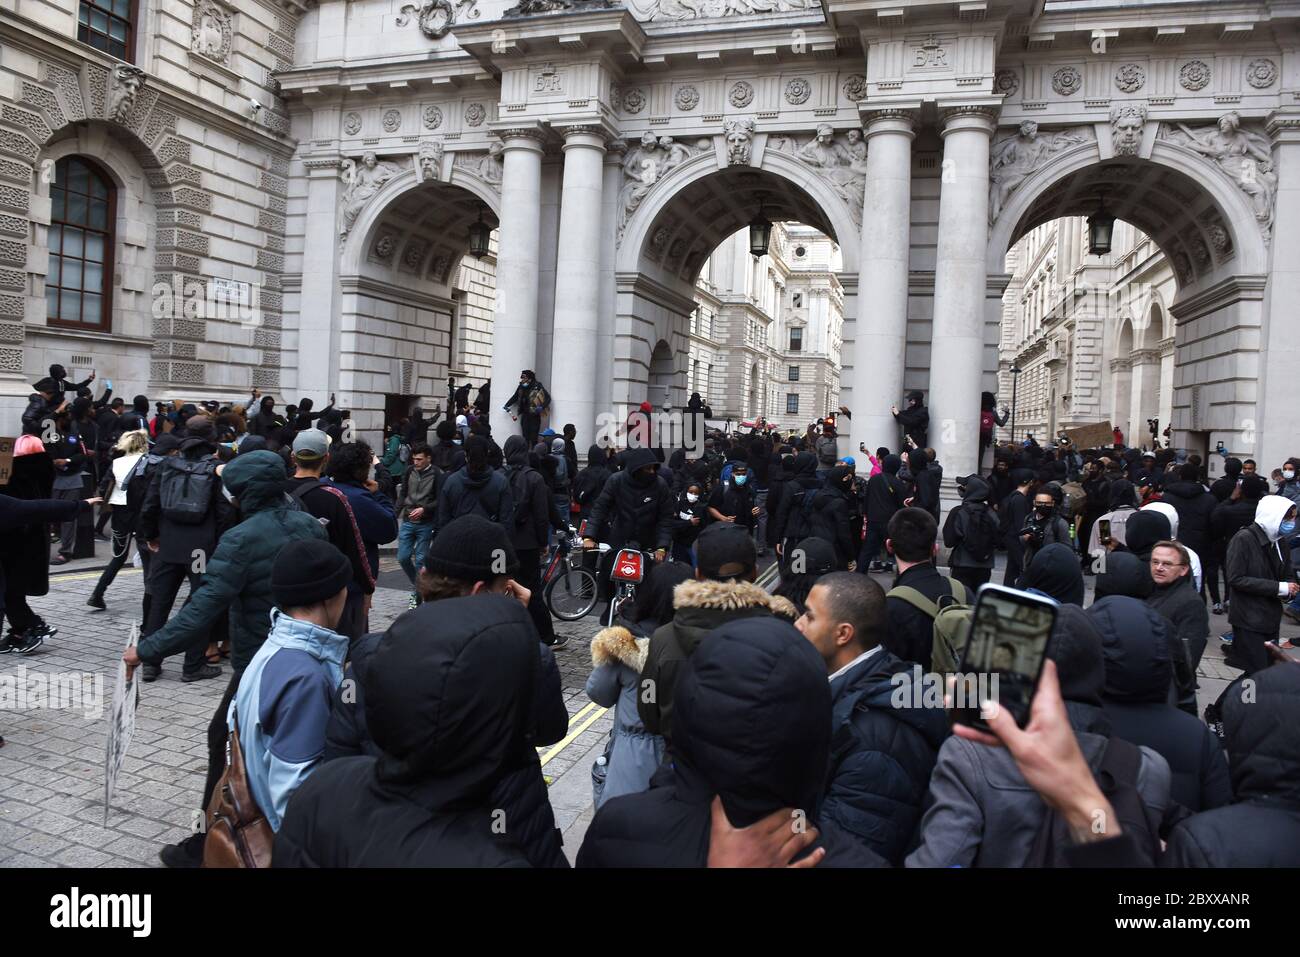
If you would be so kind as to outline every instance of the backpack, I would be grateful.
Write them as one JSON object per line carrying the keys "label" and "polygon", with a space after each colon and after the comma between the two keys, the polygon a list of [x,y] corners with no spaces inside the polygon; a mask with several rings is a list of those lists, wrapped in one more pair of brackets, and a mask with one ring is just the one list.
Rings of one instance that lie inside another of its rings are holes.
{"label": "backpack", "polygon": [[271,863],[274,833],[252,794],[239,738],[237,725],[230,730],[227,748],[227,765],[207,809],[207,832],[204,842],[202,867],[207,868],[269,868]]}
{"label": "backpack", "polygon": [[1068,508],[1064,509],[1068,520],[1072,523],[1084,513],[1088,496],[1082,485],[1076,481],[1069,481],[1061,485],[1064,496],[1064,503]]}
{"label": "backpack", "polygon": [[512,496],[516,504],[514,522],[515,526],[522,526],[531,516],[531,509],[527,506],[530,499],[526,478],[529,467],[513,467],[507,470],[507,476]]}
{"label": "backpack", "polygon": [[984,410],[981,412],[980,425],[980,431],[982,436],[991,436],[993,432],[995,424],[995,418],[991,410]]}
{"label": "backpack", "polygon": [[217,467],[220,463],[214,458],[193,461],[177,457],[168,457],[161,462],[160,489],[161,516],[176,524],[187,525],[201,524],[210,511],[219,480],[216,474]]}
{"label": "backpack", "polygon": [[941,596],[938,603],[932,601],[919,591],[909,586],[897,586],[886,592],[886,597],[898,598],[912,606],[933,620],[931,663],[930,672],[948,674],[957,672],[960,662],[960,649],[964,648],[973,612],[965,587],[960,581],[950,578],[951,596]]}
{"label": "backpack", "polygon": [[[1109,738],[1099,766],[1094,776],[1112,807],[1123,831],[1132,835],[1133,843],[1146,859],[1141,866],[1154,867],[1161,853],[1160,831],[1161,824],[1147,807],[1137,789],[1138,774],[1141,762],[1141,751],[1135,744],[1116,738]],[[1049,807],[1036,834],[1024,867],[1068,867],[1064,850],[1073,845],[1066,823],[1058,812]],[[1103,826],[1108,822],[1098,821]]]}
{"label": "backpack", "polygon": [[409,443],[403,442],[398,447],[397,457],[398,461],[404,464],[409,462],[411,455],[411,447]]}
{"label": "backpack", "polygon": [[540,416],[550,404],[551,398],[548,391],[539,383],[534,383],[527,393],[528,410],[531,414]]}
{"label": "backpack", "polygon": [[477,514],[495,523],[499,521],[499,514],[501,503],[499,491],[496,500],[491,509],[484,503],[483,495],[491,486],[491,482],[479,488],[472,488],[467,485],[463,486],[462,493],[452,515],[452,519],[471,514]]}
{"label": "backpack", "polygon": [[974,560],[982,563],[993,559],[1000,534],[1000,523],[987,506],[981,509],[967,510],[968,528],[960,544],[964,551]]}
{"label": "backpack", "polygon": [[133,513],[138,514],[143,505],[154,469],[164,458],[160,456],[155,456],[151,453],[147,453],[141,456],[128,474],[124,483],[127,501],[127,510]]}

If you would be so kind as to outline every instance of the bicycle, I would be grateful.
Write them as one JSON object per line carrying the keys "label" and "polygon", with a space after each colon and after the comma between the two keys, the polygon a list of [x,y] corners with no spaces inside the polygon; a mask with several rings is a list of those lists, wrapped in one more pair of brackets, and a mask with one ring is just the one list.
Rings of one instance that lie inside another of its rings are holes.
{"label": "bicycle", "polygon": [[[641,550],[634,542],[619,550],[611,567],[610,580],[616,583],[605,617],[605,627],[612,627],[623,608],[634,601],[637,587],[643,581],[646,570],[654,560],[653,554]],[[608,550],[608,543],[601,543],[602,552]]]}
{"label": "bicycle", "polygon": [[[586,551],[582,547],[582,540],[577,529],[570,525],[567,535],[559,538],[557,547],[546,567],[542,580],[544,589],[543,598],[550,613],[561,621],[576,621],[590,613],[598,601],[599,589],[596,574],[585,566]],[[609,550],[608,544],[601,544],[601,554]]]}

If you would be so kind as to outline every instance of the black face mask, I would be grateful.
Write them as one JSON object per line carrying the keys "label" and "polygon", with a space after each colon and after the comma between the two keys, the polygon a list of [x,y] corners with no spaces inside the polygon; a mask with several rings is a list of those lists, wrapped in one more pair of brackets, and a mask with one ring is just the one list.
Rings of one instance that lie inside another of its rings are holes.
{"label": "black face mask", "polygon": [[1053,506],[1049,505],[1036,505],[1034,507],[1034,511],[1038,514],[1042,516],[1050,515],[1053,510]]}
{"label": "black face mask", "polygon": [[653,484],[657,474],[653,471],[647,471],[637,470],[631,474],[631,481],[636,487],[645,488]]}

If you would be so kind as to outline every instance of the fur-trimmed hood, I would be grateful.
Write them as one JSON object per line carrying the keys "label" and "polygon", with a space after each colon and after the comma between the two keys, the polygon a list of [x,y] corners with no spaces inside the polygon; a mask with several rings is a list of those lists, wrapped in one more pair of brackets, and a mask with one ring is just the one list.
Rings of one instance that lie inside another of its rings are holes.
{"label": "fur-trimmed hood", "polygon": [[636,637],[626,628],[619,625],[603,629],[594,636],[591,643],[591,649],[593,666],[597,667],[614,662],[618,662],[639,673],[645,664],[649,645],[649,639]]}
{"label": "fur-trimmed hood", "polygon": [[727,582],[712,580],[689,580],[676,586],[674,590],[674,608],[679,612],[684,609],[708,609],[720,611],[739,611],[753,609],[763,609],[774,615],[792,622],[799,616],[795,606],[786,598],[768,593],[762,587],[750,582]]}

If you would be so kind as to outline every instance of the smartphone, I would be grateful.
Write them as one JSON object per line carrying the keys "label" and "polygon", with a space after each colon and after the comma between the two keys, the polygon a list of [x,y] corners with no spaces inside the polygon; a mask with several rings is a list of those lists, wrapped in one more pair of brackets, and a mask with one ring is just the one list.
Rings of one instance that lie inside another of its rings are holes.
{"label": "smartphone", "polygon": [[859,452],[864,454],[868,452],[864,442],[859,442]]}
{"label": "smartphone", "polygon": [[1108,546],[1111,542],[1111,533],[1110,520],[1106,519],[1098,519],[1098,531],[1100,544]]}
{"label": "smartphone", "polygon": [[987,731],[988,727],[980,713],[980,700],[994,701],[1011,713],[1018,726],[1023,727],[1028,723],[1031,704],[1036,690],[1059,606],[1051,599],[990,583],[980,586],[973,611],[969,636],[961,658],[961,669],[953,694],[952,721]]}

